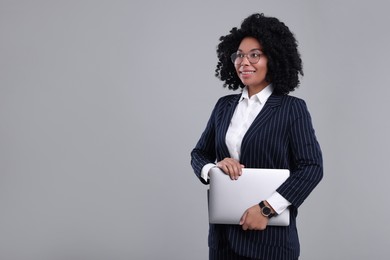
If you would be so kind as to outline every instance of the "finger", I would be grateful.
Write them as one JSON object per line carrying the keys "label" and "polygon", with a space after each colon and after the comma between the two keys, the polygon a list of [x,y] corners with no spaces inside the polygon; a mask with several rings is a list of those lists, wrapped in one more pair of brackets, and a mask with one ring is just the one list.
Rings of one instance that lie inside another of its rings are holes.
{"label": "finger", "polygon": [[239,176],[237,170],[233,165],[231,169],[230,167],[231,175],[231,176],[233,180],[237,180]]}
{"label": "finger", "polygon": [[236,175],[236,169],[234,164],[231,164],[227,167],[229,167],[229,173],[231,177],[231,178],[235,180],[236,178],[237,173]]}
{"label": "finger", "polygon": [[233,179],[233,175],[232,173],[231,166],[225,163],[223,163],[221,168],[225,174],[229,176],[232,180]]}
{"label": "finger", "polygon": [[236,172],[234,168],[234,165],[228,164],[226,165],[227,173],[229,176],[231,180],[235,180],[237,179],[236,174]]}
{"label": "finger", "polygon": [[242,173],[242,168],[245,166],[241,164],[236,160],[231,158],[226,158],[216,164],[217,166],[218,167],[223,170],[224,173],[228,175],[231,179],[232,180],[237,180],[240,175],[241,177]]}
{"label": "finger", "polygon": [[223,172],[224,173],[227,175],[229,175],[229,170],[227,166],[228,165],[226,165],[223,163],[219,162],[218,164],[217,162],[217,167],[221,169]]}
{"label": "finger", "polygon": [[239,176],[243,175],[242,174],[242,170],[244,167],[245,166],[240,164],[238,169],[239,173]]}
{"label": "finger", "polygon": [[229,165],[228,163],[229,173],[232,179],[237,180],[241,174],[241,167],[239,163],[235,161],[232,161],[232,163],[231,161]]}
{"label": "finger", "polygon": [[244,231],[248,230],[248,226],[249,225],[245,224],[243,226],[242,224],[242,228]]}

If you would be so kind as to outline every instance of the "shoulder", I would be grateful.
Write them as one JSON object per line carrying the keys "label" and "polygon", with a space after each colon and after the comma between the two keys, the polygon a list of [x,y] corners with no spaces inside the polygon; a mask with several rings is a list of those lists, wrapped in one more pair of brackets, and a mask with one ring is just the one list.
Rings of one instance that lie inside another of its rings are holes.
{"label": "shoulder", "polygon": [[304,100],[298,97],[287,95],[283,95],[281,96],[282,102],[283,104],[290,105],[304,105],[307,103]]}
{"label": "shoulder", "polygon": [[283,106],[289,111],[290,119],[295,120],[301,118],[309,118],[311,117],[306,102],[301,98],[300,98],[293,96],[286,95],[283,97],[282,106],[283,108]]}
{"label": "shoulder", "polygon": [[279,101],[273,102],[278,103],[279,103],[280,106],[285,109],[307,109],[306,102],[302,99],[294,96],[286,95],[272,95],[273,99]]}
{"label": "shoulder", "polygon": [[224,96],[220,97],[218,100],[218,102],[223,102],[230,101],[236,99],[238,99],[241,95],[241,93],[237,93],[239,94],[231,94]]}
{"label": "shoulder", "polygon": [[269,99],[270,106],[278,109],[280,113],[282,113],[289,116],[291,119],[295,119],[304,116],[308,116],[309,114],[306,103],[303,99],[294,96],[286,95],[274,95],[273,93]]}
{"label": "shoulder", "polygon": [[239,94],[232,94],[224,96],[219,98],[216,104],[216,107],[225,106],[228,104],[234,103],[234,102],[238,101],[241,95],[241,93]]}

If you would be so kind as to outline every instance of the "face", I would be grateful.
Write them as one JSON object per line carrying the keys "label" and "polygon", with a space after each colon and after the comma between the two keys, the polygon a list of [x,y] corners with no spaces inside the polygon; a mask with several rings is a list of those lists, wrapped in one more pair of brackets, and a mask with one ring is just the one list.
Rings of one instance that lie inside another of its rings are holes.
{"label": "face", "polygon": [[262,47],[256,39],[251,37],[247,37],[242,40],[237,51],[237,57],[235,60],[235,68],[238,75],[244,85],[248,86],[249,91],[251,95],[255,94],[259,92],[266,87],[269,83],[265,79],[267,72],[267,64],[268,60],[266,56],[262,53]]}

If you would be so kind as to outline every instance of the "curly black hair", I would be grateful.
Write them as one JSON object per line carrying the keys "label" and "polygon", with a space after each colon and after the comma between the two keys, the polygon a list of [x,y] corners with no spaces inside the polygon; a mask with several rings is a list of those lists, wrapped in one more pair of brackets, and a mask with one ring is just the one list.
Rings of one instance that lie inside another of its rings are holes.
{"label": "curly black hair", "polygon": [[233,90],[245,87],[237,75],[234,65],[231,61],[230,57],[232,53],[236,52],[242,40],[246,37],[252,37],[258,40],[262,47],[262,51],[268,57],[266,80],[272,84],[274,88],[274,93],[279,94],[287,94],[299,86],[299,74],[303,76],[302,61],[299,54],[297,42],[293,34],[284,23],[273,17],[267,17],[263,14],[255,13],[246,18],[242,23],[240,28],[235,27],[230,30],[230,34],[220,37],[220,42],[217,47],[218,63],[214,75],[224,82],[223,86]]}

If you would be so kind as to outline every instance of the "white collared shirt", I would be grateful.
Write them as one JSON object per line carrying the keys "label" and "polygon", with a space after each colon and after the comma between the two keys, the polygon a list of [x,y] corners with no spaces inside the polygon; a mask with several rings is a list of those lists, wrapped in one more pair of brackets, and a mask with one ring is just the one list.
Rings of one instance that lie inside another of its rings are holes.
{"label": "white collared shirt", "polygon": [[[233,158],[240,161],[240,153],[242,140],[245,134],[253,122],[264,106],[264,105],[273,92],[272,84],[270,84],[260,92],[249,97],[247,87],[244,88],[241,97],[231,120],[226,136],[226,142],[231,158]],[[278,214],[284,211],[291,203],[289,202],[277,192],[275,192],[266,200]],[[207,164],[202,168],[201,177],[206,180],[208,179],[208,173],[211,168],[216,166],[214,164]]]}
{"label": "white collared shirt", "polygon": [[240,153],[242,140],[245,134],[255,119],[262,109],[271,94],[273,90],[272,85],[268,85],[268,86],[258,93],[253,95],[250,98],[248,95],[248,91],[247,87],[244,88],[240,99],[234,113],[229,126],[226,136],[226,143],[231,157],[239,161],[240,159]]}

